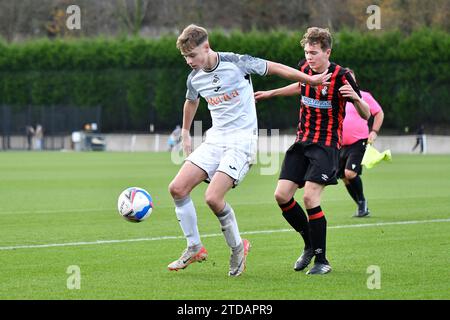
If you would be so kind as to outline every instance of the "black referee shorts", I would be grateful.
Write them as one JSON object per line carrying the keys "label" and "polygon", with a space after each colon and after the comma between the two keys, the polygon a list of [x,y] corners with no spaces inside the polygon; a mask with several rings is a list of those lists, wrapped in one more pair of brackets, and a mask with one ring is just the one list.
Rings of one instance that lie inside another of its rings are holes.
{"label": "black referee shorts", "polygon": [[353,171],[360,175],[362,174],[362,167],[361,163],[365,152],[367,143],[367,139],[361,139],[352,144],[347,146],[343,146],[340,151],[339,165],[338,178],[345,178],[345,169]]}
{"label": "black referee shorts", "polygon": [[318,144],[305,143],[301,142],[295,142],[287,151],[282,166],[279,178],[281,180],[287,180],[295,182],[301,188],[304,186],[306,181],[314,182],[323,185],[332,185],[337,184],[337,175],[339,156],[339,150],[335,148],[325,146]]}

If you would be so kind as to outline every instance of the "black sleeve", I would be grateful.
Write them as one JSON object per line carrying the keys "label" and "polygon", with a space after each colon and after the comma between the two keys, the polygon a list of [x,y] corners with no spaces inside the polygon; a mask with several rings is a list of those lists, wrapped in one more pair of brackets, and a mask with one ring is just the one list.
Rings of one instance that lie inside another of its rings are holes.
{"label": "black sleeve", "polygon": [[[355,81],[354,80],[350,73],[348,71],[346,72],[345,72],[343,76],[352,87],[356,93],[357,93],[360,98],[362,98],[359,88],[359,87]],[[344,80],[343,83],[344,85]],[[350,102],[352,102],[351,100]]]}

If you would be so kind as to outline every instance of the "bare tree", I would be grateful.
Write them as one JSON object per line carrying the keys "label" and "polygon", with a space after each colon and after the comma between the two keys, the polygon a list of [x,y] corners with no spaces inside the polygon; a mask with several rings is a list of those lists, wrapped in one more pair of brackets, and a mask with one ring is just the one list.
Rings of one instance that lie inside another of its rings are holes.
{"label": "bare tree", "polygon": [[[381,26],[383,31],[395,29],[409,32],[422,26],[437,27],[450,31],[450,21],[447,16],[450,9],[450,0],[425,1],[421,0],[229,0],[225,2],[197,0],[48,0],[0,0],[0,36],[9,41],[16,41],[34,37],[51,36],[61,37],[94,36],[102,34],[113,36],[124,30],[127,34],[156,36],[166,32],[177,33],[189,23],[201,24],[209,29],[221,28],[226,30],[237,29],[248,31],[254,29],[263,30],[280,29],[297,30],[312,26],[329,27],[333,32],[345,27],[363,31],[367,31],[366,23],[368,16],[366,11],[368,6],[374,4],[381,7]],[[65,23],[67,19],[66,8],[73,4],[81,8],[81,30],[67,30]]]}
{"label": "bare tree", "polygon": [[50,1],[44,0],[38,3],[38,2],[30,0],[15,1],[7,0],[0,0],[0,33],[8,42],[17,40],[23,37],[32,36],[43,30],[41,25],[33,23],[37,20],[45,19],[46,14],[43,8],[49,5]]}
{"label": "bare tree", "polygon": [[141,31],[143,21],[147,11],[149,2],[148,0],[117,0],[117,13],[122,22],[125,27],[131,34],[136,35]]}

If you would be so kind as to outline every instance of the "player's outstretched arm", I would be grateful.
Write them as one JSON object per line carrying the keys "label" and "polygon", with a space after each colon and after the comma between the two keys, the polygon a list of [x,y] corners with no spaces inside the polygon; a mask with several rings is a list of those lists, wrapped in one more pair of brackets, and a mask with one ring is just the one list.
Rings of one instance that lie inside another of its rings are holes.
{"label": "player's outstretched arm", "polygon": [[285,65],[271,61],[267,61],[268,65],[268,70],[267,75],[277,75],[283,78],[290,80],[297,81],[313,85],[329,85],[329,80],[332,74],[326,70],[321,74],[311,76],[304,73],[300,71]]}
{"label": "player's outstretched arm", "polygon": [[290,85],[276,89],[265,91],[259,91],[255,92],[254,96],[256,101],[265,100],[265,99],[269,99],[276,96],[291,96],[298,95],[300,94],[300,90],[299,83],[297,82]]}
{"label": "player's outstretched arm", "polygon": [[191,125],[199,104],[199,99],[193,100],[186,99],[184,104],[183,113],[183,124],[181,132],[181,140],[185,156],[188,156],[192,152],[192,148],[190,135],[190,131]]}

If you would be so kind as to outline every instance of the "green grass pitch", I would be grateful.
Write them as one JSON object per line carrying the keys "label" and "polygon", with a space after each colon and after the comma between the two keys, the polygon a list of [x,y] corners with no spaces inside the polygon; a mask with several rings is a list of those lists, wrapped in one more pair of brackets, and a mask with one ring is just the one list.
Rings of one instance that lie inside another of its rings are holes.
{"label": "green grass pitch", "polygon": [[[299,235],[289,229],[272,197],[278,175],[260,175],[260,166],[253,167],[243,183],[229,194],[227,200],[235,209],[240,229],[252,243],[245,274],[237,278],[227,277],[229,253],[218,222],[202,200],[207,184],[203,184],[192,193],[198,212],[199,228],[209,255],[207,262],[194,264],[179,272],[169,272],[166,265],[179,256],[186,244],[177,221],[167,187],[179,167],[171,163],[169,153],[125,153],[1,152],[0,158],[0,299],[450,299],[450,156],[394,155],[393,163],[384,163],[364,172],[363,179],[372,217],[359,219],[351,217],[355,208],[342,183],[325,188],[322,205],[328,221],[327,252],[333,271],[325,276],[309,276],[292,268],[302,248]],[[128,223],[117,214],[116,204],[119,193],[128,186],[139,186],[148,190],[154,198],[154,211],[148,220],[139,224]],[[69,266],[78,266],[81,274],[79,289],[69,289],[72,277]],[[371,266],[379,267],[380,288],[368,289],[373,277]],[[296,198],[301,201],[301,190]]]}

